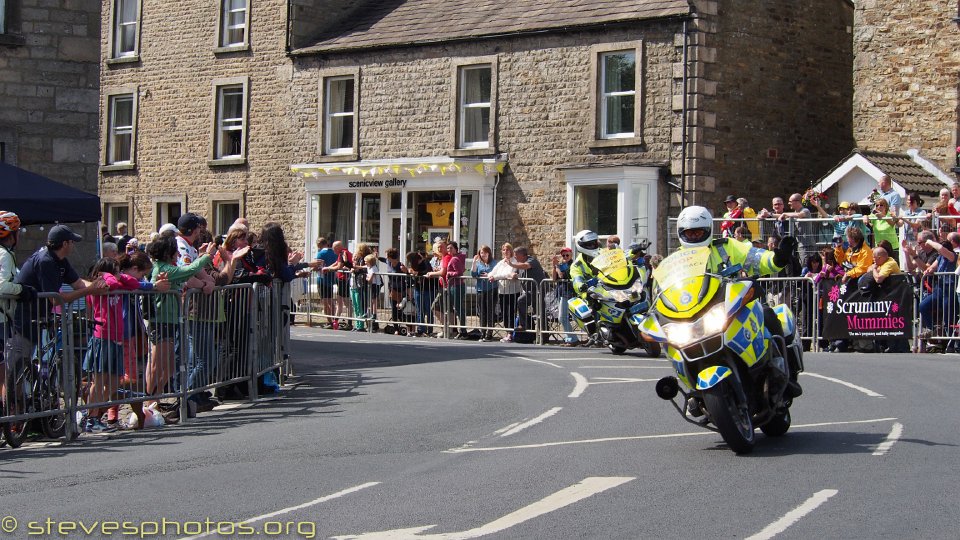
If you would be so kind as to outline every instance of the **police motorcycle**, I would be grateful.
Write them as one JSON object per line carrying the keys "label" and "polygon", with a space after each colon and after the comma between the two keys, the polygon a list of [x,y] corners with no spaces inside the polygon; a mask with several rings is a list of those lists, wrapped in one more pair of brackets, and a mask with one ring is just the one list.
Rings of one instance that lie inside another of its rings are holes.
{"label": "police motorcycle", "polygon": [[568,301],[568,307],[578,326],[589,334],[596,327],[596,336],[591,338],[600,340],[613,354],[622,355],[629,349],[643,348],[649,357],[660,357],[662,345],[652,339],[643,337],[638,328],[649,307],[647,290],[648,272],[644,265],[635,265],[628,261],[626,253],[620,249],[605,249],[590,262],[597,272],[596,276],[587,282],[587,294],[596,308],[579,296]]}
{"label": "police motorcycle", "polygon": [[[796,382],[798,373],[803,371],[801,340],[796,331],[796,322],[792,311],[784,304],[766,308],[761,300],[764,294],[762,286],[755,280],[741,276],[743,268],[740,264],[729,265],[716,273],[709,273],[710,245],[677,251],[664,260],[654,273],[656,287],[650,313],[641,321],[640,330],[653,339],[666,345],[666,353],[676,372],[676,377],[670,376],[660,379],[655,387],[658,396],[670,402],[686,421],[719,433],[730,448],[738,454],[749,453],[755,444],[755,427],[772,437],[785,435],[791,424],[790,409],[792,402],[802,391]],[[765,325],[765,316],[774,316],[777,320]],[[782,336],[767,329],[781,327]],[[682,408],[675,399],[679,393],[682,397]],[[686,389],[679,387],[678,378]]]}

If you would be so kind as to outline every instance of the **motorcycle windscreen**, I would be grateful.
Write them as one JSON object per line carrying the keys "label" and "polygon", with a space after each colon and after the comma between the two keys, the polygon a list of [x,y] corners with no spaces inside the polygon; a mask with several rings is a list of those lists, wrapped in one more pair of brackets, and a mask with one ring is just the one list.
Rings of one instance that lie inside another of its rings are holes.
{"label": "motorcycle windscreen", "polygon": [[706,246],[680,250],[663,260],[653,274],[659,294],[653,307],[665,317],[684,319],[697,315],[717,293],[721,284],[719,279],[706,274],[707,266],[710,256],[710,248]]}

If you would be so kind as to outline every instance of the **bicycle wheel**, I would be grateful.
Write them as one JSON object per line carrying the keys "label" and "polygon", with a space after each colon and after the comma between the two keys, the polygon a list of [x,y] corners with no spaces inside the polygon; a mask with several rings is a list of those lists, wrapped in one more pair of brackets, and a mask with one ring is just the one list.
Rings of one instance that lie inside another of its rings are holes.
{"label": "bicycle wheel", "polygon": [[58,356],[55,361],[51,362],[46,382],[41,392],[43,410],[58,410],[62,412],[44,417],[40,420],[41,428],[46,437],[53,439],[62,437],[65,433],[66,419],[66,402],[63,392],[61,376],[62,372],[61,367],[62,357]]}
{"label": "bicycle wheel", "polygon": [[[27,365],[17,373],[9,375],[7,386],[8,400],[7,409],[11,415],[32,412],[33,406],[28,390],[33,388],[33,372],[31,363]],[[19,420],[3,424],[3,436],[11,448],[17,448],[21,446],[26,437],[29,420]]]}

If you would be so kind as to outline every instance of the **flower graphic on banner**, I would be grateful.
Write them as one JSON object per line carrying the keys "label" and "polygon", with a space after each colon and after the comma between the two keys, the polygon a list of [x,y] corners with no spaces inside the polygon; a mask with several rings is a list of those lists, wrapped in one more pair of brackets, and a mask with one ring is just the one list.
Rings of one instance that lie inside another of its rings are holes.
{"label": "flower graphic on banner", "polygon": [[847,290],[847,288],[846,284],[842,284],[839,288],[839,292],[841,295],[845,295]]}
{"label": "flower graphic on banner", "polygon": [[835,284],[829,291],[828,295],[831,302],[835,302],[839,299],[840,295],[840,293],[839,289]]}
{"label": "flower graphic on banner", "polygon": [[899,311],[899,305],[897,302],[893,302],[891,305],[891,309],[890,307],[892,313],[898,313]]}
{"label": "flower graphic on banner", "polygon": [[833,312],[833,308],[834,304],[832,302],[828,302],[826,306],[826,312],[832,314]]}

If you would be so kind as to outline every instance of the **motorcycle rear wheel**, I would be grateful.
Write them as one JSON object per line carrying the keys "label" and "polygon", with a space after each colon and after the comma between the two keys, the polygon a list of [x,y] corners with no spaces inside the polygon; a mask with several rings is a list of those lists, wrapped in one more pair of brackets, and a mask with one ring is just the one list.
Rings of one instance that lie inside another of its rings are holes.
{"label": "motorcycle rear wheel", "polygon": [[732,387],[733,382],[728,379],[706,391],[703,396],[705,405],[712,421],[731,450],[738,454],[750,453],[753,449],[755,442],[755,434],[747,403],[741,403]]}
{"label": "motorcycle rear wheel", "polygon": [[777,437],[785,435],[791,426],[791,417],[789,409],[785,407],[772,419],[760,427],[761,431],[768,437]]}

